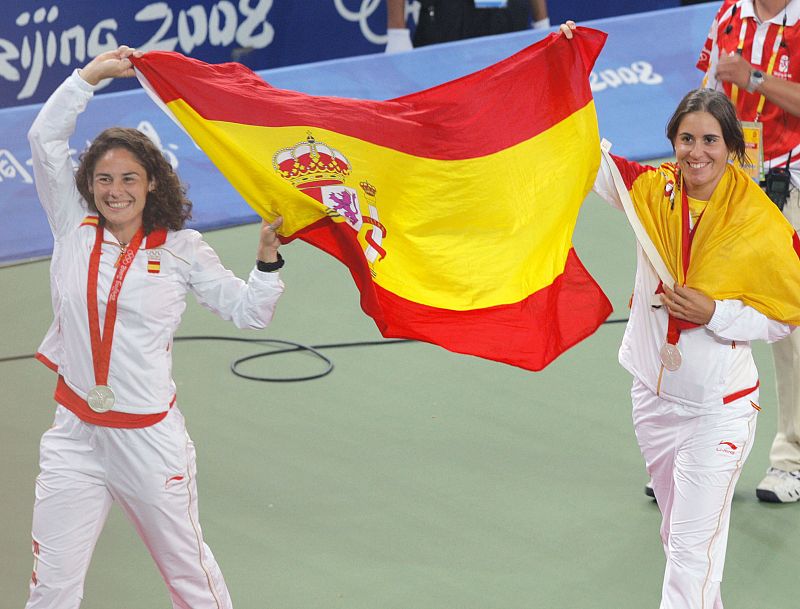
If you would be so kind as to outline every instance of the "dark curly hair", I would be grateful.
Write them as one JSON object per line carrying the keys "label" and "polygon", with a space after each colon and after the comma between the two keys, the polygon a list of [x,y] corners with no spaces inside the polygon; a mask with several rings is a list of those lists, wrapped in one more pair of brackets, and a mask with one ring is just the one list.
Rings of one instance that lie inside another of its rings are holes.
{"label": "dark curly hair", "polygon": [[127,149],[145,169],[147,181],[154,184],[153,190],[148,192],[143,213],[143,227],[147,235],[156,227],[161,227],[171,230],[180,230],[191,216],[192,203],[186,196],[186,189],[163,154],[147,136],[137,129],[114,127],[105,130],[96,137],[89,147],[80,157],[80,163],[75,177],[78,189],[93,211],[97,211],[90,187],[93,180],[95,167],[99,159],[110,150],[120,148]]}
{"label": "dark curly hair", "polygon": [[686,94],[679,104],[669,121],[666,128],[666,134],[674,149],[680,123],[687,114],[695,112],[706,112],[712,115],[719,123],[722,131],[723,138],[730,155],[743,164],[747,164],[747,158],[744,138],[741,125],[736,115],[736,111],[732,103],[724,93],[710,89],[695,89]]}

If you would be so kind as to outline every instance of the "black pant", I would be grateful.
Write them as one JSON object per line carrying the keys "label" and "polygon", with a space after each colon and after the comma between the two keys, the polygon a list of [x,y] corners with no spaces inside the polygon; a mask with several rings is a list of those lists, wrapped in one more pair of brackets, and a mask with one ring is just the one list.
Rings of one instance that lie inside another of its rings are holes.
{"label": "black pant", "polygon": [[529,0],[509,0],[506,9],[476,9],[473,0],[422,0],[420,14],[414,38],[414,47],[488,35],[498,34],[527,29],[530,25]]}

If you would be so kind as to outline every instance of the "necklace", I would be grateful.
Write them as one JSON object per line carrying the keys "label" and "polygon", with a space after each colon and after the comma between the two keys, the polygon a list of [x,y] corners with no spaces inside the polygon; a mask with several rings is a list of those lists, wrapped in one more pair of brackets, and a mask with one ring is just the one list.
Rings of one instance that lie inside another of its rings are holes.
{"label": "necklace", "polygon": [[119,245],[120,249],[120,253],[114,265],[115,268],[119,267],[120,263],[121,262],[129,244],[120,242]]}

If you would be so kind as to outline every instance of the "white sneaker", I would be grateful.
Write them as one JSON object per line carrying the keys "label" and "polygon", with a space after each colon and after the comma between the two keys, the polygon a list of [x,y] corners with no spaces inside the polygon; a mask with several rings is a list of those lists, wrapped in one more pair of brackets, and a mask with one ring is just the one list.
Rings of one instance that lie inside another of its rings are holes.
{"label": "white sneaker", "polygon": [[644,488],[644,491],[645,495],[654,499],[655,499],[655,495],[651,478],[646,484]]}
{"label": "white sneaker", "polygon": [[766,502],[777,503],[787,503],[800,501],[800,470],[796,470],[789,472],[772,467],[767,470],[767,475],[759,484],[756,489],[756,494],[759,500]]}

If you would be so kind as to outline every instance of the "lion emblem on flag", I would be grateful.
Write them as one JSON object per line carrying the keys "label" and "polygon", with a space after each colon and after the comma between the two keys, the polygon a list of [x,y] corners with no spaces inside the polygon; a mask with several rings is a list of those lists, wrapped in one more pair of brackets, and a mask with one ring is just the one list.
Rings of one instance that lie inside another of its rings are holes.
{"label": "lion emblem on flag", "polygon": [[362,212],[362,202],[357,191],[345,183],[352,170],[350,162],[341,152],[317,140],[309,132],[305,141],[277,151],[273,157],[273,166],[278,174],[303,192],[320,202],[328,208],[328,216],[336,220],[341,219],[360,235],[363,225],[367,225],[364,237],[366,244],[364,252],[368,262],[372,264],[386,256],[386,251],[381,245],[387,233],[386,228],[378,221],[378,210],[376,204],[376,188],[366,180],[359,183],[367,213]]}

